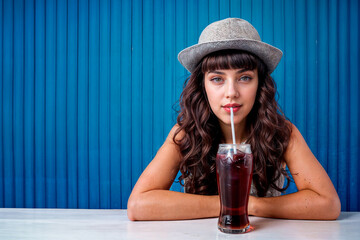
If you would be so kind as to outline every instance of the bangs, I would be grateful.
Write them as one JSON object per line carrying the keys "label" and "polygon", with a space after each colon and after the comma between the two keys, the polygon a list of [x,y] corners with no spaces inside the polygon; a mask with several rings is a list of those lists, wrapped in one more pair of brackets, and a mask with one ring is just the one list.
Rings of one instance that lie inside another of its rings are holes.
{"label": "bangs", "polygon": [[242,69],[253,70],[259,68],[260,61],[257,57],[249,53],[244,51],[234,50],[224,50],[215,52],[208,55],[203,59],[202,64],[202,72],[204,73],[221,69]]}

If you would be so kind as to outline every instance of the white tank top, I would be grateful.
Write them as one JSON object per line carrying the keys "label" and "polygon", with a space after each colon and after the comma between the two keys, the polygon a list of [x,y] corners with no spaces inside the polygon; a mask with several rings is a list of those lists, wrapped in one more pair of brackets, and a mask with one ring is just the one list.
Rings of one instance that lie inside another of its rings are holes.
{"label": "white tank top", "polygon": [[[281,194],[281,192],[280,192],[275,189],[271,187],[270,186],[266,194],[266,197],[271,197],[280,196]],[[281,188],[283,187],[285,178],[284,175],[281,174],[279,178],[275,183],[279,188]],[[254,196],[258,196],[257,193],[254,183],[252,182],[250,191],[250,195]]]}

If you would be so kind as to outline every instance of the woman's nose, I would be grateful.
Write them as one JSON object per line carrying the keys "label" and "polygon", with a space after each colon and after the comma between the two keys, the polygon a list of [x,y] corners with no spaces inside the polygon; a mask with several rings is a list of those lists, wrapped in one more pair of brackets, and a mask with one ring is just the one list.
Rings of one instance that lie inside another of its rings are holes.
{"label": "woman's nose", "polygon": [[230,80],[227,85],[226,92],[226,97],[229,98],[235,98],[239,97],[239,92],[238,90],[235,82]]}

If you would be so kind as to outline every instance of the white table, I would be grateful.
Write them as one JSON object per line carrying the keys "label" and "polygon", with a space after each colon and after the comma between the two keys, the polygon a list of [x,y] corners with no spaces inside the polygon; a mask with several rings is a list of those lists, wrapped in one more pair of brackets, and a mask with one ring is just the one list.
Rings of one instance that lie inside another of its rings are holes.
{"label": "white table", "polygon": [[4,208],[0,210],[0,240],[22,239],[21,240],[31,239],[42,240],[57,239],[61,240],[76,239],[85,239],[89,240],[94,239],[154,239],[158,240],[163,239],[177,239],[181,240],[202,239],[277,239],[289,239],[293,240],[300,239],[360,239],[360,212],[342,212],[338,220],[334,221],[320,221],[286,220],[254,217],[250,217],[250,221],[255,230],[249,233],[240,235],[224,234],[217,229],[217,218],[195,220],[177,221],[163,221],[133,222],[129,221],[126,214],[126,210],[99,210],[77,209],[28,209]]}

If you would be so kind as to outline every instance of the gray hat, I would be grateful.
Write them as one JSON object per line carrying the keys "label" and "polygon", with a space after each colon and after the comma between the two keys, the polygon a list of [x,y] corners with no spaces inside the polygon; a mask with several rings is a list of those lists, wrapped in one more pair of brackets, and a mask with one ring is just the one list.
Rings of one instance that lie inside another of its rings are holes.
{"label": "gray hat", "polygon": [[252,53],[260,58],[267,66],[270,74],[274,70],[280,61],[282,56],[282,52],[281,50],[261,41],[260,37],[256,29],[248,22],[242,19],[236,18],[229,18],[212,23],[207,26],[202,32],[199,38],[198,44],[189,47],[181,51],[178,55],[178,59],[183,66],[190,72],[193,72],[200,60],[207,55],[220,50],[231,49],[243,50]]}

